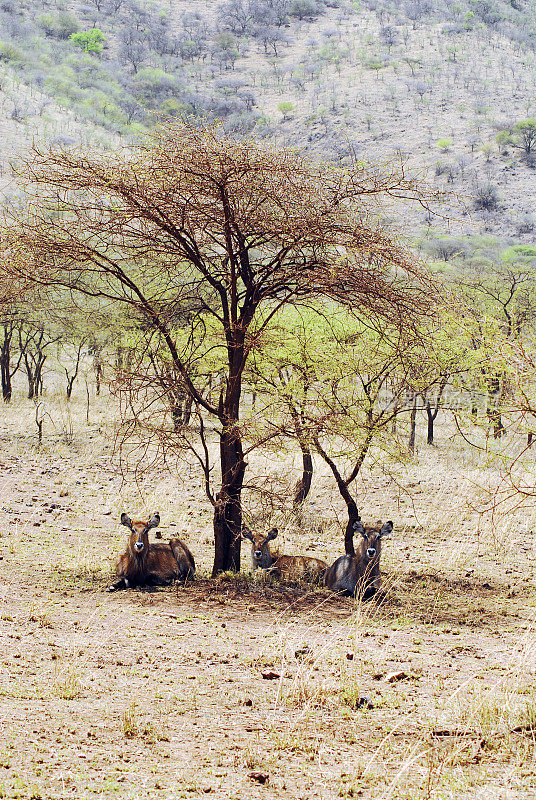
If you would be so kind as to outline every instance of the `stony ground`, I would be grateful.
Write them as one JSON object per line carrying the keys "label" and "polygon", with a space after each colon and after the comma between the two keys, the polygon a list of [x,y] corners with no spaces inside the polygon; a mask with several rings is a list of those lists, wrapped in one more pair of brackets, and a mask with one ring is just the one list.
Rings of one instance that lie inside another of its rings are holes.
{"label": "stony ground", "polygon": [[[112,467],[99,424],[83,427],[66,443],[51,437],[38,449],[24,420],[30,406],[7,411],[0,430],[3,445],[0,466],[3,523],[0,534],[0,797],[50,800],[64,798],[258,798],[487,798],[524,800],[536,796],[535,593],[533,535],[516,520],[504,522],[502,537],[486,539],[462,501],[462,475],[473,481],[476,469],[454,451],[445,470],[445,449],[422,454],[399,475],[408,492],[399,497],[395,533],[382,558],[387,597],[380,603],[361,604],[302,587],[270,585],[246,574],[210,580],[210,516],[193,475],[179,488],[170,478],[154,474],[141,488],[123,483]],[[122,507],[133,512],[159,506],[164,537],[177,528],[197,556],[200,578],[189,586],[107,594],[113,562],[126,537],[116,520]],[[284,533],[282,547],[335,557],[341,546],[339,526],[320,531],[308,525],[298,534]],[[369,473],[358,487],[374,519],[395,503],[394,489]],[[319,481],[311,509],[328,507],[330,488]],[[449,496],[449,513],[438,516]]]}

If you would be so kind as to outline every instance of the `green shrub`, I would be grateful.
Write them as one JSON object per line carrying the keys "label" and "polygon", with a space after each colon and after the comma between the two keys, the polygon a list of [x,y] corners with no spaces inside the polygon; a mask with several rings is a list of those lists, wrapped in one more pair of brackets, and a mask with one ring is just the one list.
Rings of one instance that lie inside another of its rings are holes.
{"label": "green shrub", "polygon": [[496,134],[495,140],[498,146],[500,152],[506,153],[508,145],[512,143],[512,137],[510,132],[506,130],[503,130]]}
{"label": "green shrub", "polygon": [[155,67],[144,67],[139,70],[134,79],[132,85],[135,96],[144,102],[149,103],[158,99],[178,89],[178,82],[175,76]]}
{"label": "green shrub", "polygon": [[79,46],[87,53],[92,53],[99,54],[102,52],[106,38],[103,32],[99,29],[96,28],[89,31],[84,31],[70,35],[69,38],[73,43]]}
{"label": "green shrub", "polygon": [[13,45],[7,42],[0,42],[0,61],[6,62],[21,62],[25,61],[25,57],[23,53],[20,49]]}
{"label": "green shrub", "polygon": [[283,120],[288,120],[291,114],[294,110],[294,105],[289,102],[280,102],[277,107],[283,116]]}
{"label": "green shrub", "polygon": [[443,138],[438,140],[436,144],[440,149],[443,152],[447,152],[450,148],[452,144],[452,143],[451,139]]}
{"label": "green shrub", "polygon": [[58,14],[49,13],[41,14],[37,19],[37,25],[44,31],[47,36],[60,39],[68,39],[79,30],[80,26],[76,17],[66,12],[62,12]]}
{"label": "green shrub", "polygon": [[175,98],[168,98],[161,103],[160,108],[161,113],[167,116],[179,116],[184,113],[186,108],[185,104],[180,102]]}

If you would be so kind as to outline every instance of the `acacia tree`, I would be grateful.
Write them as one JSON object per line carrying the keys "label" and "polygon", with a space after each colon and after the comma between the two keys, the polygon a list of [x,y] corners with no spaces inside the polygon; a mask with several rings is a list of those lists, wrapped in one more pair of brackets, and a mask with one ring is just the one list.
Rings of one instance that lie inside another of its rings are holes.
{"label": "acacia tree", "polygon": [[348,517],[345,530],[345,552],[353,555],[354,524],[361,518],[353,488],[372,446],[395,458],[403,457],[405,449],[392,429],[392,420],[411,410],[407,405],[401,410],[402,401],[409,392],[424,393],[434,380],[433,359],[425,329],[403,330],[385,320],[364,320],[351,309],[318,308],[282,316],[279,339],[281,344],[262,353],[255,366],[258,374],[257,389],[265,410],[257,412],[257,424],[264,427],[264,435],[267,439],[270,430],[278,431],[281,440],[296,440],[303,457],[302,477],[297,488],[309,488],[313,470],[312,452],[316,453],[328,465],[347,510]]}
{"label": "acacia tree", "polygon": [[459,281],[463,302],[463,311],[472,331],[472,348],[481,352],[481,362],[478,366],[488,395],[486,415],[495,439],[499,439],[505,432],[501,410],[504,398],[508,390],[507,371],[494,356],[488,360],[486,353],[494,349],[493,338],[499,334],[507,340],[515,340],[521,338],[525,330],[534,323],[535,314],[534,309],[536,277],[536,249],[530,246],[519,245],[496,253],[491,252],[491,258],[477,257],[472,263],[459,265],[463,271]]}
{"label": "acacia tree", "polygon": [[[380,223],[380,200],[387,198],[423,200],[423,195],[399,168],[370,172],[359,161],[344,169],[310,162],[300,153],[227,137],[219,127],[196,128],[180,123],[169,123],[141,145],[114,153],[36,152],[20,172],[31,198],[26,213],[21,213],[3,233],[6,269],[39,284],[66,287],[76,293],[128,308],[129,313],[142,321],[161,350],[167,352],[170,369],[164,374],[170,389],[182,388],[192,399],[202,427],[202,413],[217,422],[221,475],[217,492],[208,491],[214,505],[215,557],[213,571],[240,568],[241,495],[246,467],[240,418],[243,372],[252,350],[281,308],[324,297],[403,327],[429,308],[432,287],[417,259]],[[219,338],[220,391],[213,400],[198,379],[200,358],[207,348],[214,348],[213,339],[204,333],[209,322]],[[190,317],[188,336],[172,322],[178,310],[195,305],[199,310]]]}

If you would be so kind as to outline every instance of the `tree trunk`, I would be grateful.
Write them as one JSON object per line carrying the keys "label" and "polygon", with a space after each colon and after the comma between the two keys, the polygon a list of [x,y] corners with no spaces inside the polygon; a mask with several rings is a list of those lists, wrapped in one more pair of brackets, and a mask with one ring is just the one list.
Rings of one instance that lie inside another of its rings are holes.
{"label": "tree trunk", "polygon": [[117,378],[120,379],[122,378],[123,368],[123,349],[121,346],[117,346],[116,353],[116,357],[115,366]]}
{"label": "tree trunk", "polygon": [[302,477],[296,482],[295,491],[293,502],[294,509],[297,509],[306,499],[310,491],[313,473],[313,462],[311,452],[307,445],[300,442],[300,446],[302,453]]}
{"label": "tree trunk", "polygon": [[354,540],[354,523],[361,521],[356,503],[350,497],[346,502],[348,514],[348,520],[345,532],[345,554],[355,555]]}
{"label": "tree trunk", "polygon": [[417,401],[417,395],[414,395],[412,408],[410,416],[410,430],[408,448],[410,453],[413,455],[415,451],[416,427]]}
{"label": "tree trunk", "polygon": [[493,429],[493,438],[498,439],[503,435],[504,431],[500,408],[502,392],[501,375],[488,376],[488,398],[487,417],[489,422]]}
{"label": "tree trunk", "polygon": [[96,387],[96,396],[100,396],[101,386],[101,380],[103,376],[103,370],[100,350],[96,350],[95,353],[93,365],[94,366]]}
{"label": "tree trunk", "polygon": [[355,555],[355,551],[353,539],[354,535],[354,523],[360,520],[357,505],[350,493],[348,486],[356,477],[363,463],[372,439],[373,434],[370,430],[356,462],[356,464],[349,477],[345,480],[342,476],[333,460],[329,457],[320,444],[318,438],[313,438],[314,444],[318,452],[331,469],[338,487],[339,491],[347,506],[348,518],[344,539],[345,547],[345,553],[351,555]]}
{"label": "tree trunk", "polygon": [[394,400],[392,415],[391,422],[391,432],[394,437],[397,433],[397,418],[399,407],[399,399],[397,395]]}
{"label": "tree trunk", "polygon": [[42,372],[44,364],[46,360],[47,356],[40,353],[38,359],[36,366],[34,375],[35,377],[34,381],[35,391],[37,395],[43,395],[43,381]]}
{"label": "tree trunk", "polygon": [[185,395],[182,391],[171,395],[170,401],[172,422],[173,422],[174,430],[179,431],[183,425],[184,411],[184,401]]}
{"label": "tree trunk", "polygon": [[427,444],[432,445],[434,441],[434,424],[435,418],[432,411],[430,402],[428,398],[426,400],[427,428]]}
{"label": "tree trunk", "polygon": [[310,491],[313,473],[313,461],[309,442],[305,434],[302,419],[296,408],[289,401],[290,411],[293,421],[295,433],[302,455],[302,476],[297,482],[295,488],[293,503],[294,510],[296,511],[306,499]]}
{"label": "tree trunk", "polygon": [[213,577],[225,570],[239,571],[240,565],[241,532],[242,526],[241,494],[246,466],[238,425],[231,427],[225,427],[220,435],[220,452],[222,479],[222,486],[216,497],[214,520],[215,555],[212,573]]}
{"label": "tree trunk", "polygon": [[2,395],[5,402],[10,402],[12,395],[11,372],[11,367],[10,363],[11,355],[11,336],[8,332],[7,328],[4,325],[4,337],[0,353],[1,378],[2,388]]}
{"label": "tree trunk", "polygon": [[187,426],[190,423],[193,403],[193,399],[191,395],[187,395],[185,401],[183,419],[183,424]]}

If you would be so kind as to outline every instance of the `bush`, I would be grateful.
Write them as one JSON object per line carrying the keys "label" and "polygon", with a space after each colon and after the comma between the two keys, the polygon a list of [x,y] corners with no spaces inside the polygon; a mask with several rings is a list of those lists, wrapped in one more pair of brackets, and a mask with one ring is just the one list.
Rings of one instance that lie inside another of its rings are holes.
{"label": "bush", "polygon": [[87,53],[92,53],[99,54],[102,52],[106,38],[103,32],[99,29],[96,28],[89,31],[85,31],[72,34],[68,37],[73,43],[79,46]]}
{"label": "bush", "polygon": [[292,0],[291,4],[288,11],[289,15],[294,16],[301,20],[306,20],[310,21],[315,19],[317,17],[321,10],[315,0]]}
{"label": "bush", "polygon": [[442,138],[437,141],[437,147],[443,152],[448,152],[452,144],[451,140],[446,138]]}
{"label": "bush", "polygon": [[49,13],[40,15],[37,19],[37,24],[45,33],[49,37],[60,39],[68,39],[79,30],[80,26],[77,19],[72,15],[66,12],[58,14]]}
{"label": "bush", "polygon": [[503,130],[496,134],[495,140],[498,146],[499,150],[503,155],[507,154],[507,147],[511,144],[512,140],[510,131],[506,130]]}
{"label": "bush", "polygon": [[485,184],[485,185],[477,187],[475,193],[474,204],[476,209],[489,211],[497,209],[499,204],[497,189],[493,184]]}
{"label": "bush", "polygon": [[516,216],[514,220],[516,225],[516,230],[518,235],[525,234],[533,233],[536,228],[536,219],[531,212],[524,212],[523,214]]}
{"label": "bush", "polygon": [[163,101],[160,106],[160,111],[163,115],[175,117],[181,116],[185,114],[186,106],[175,98],[170,98]]}
{"label": "bush", "polygon": [[165,98],[179,91],[179,83],[175,76],[155,67],[142,67],[138,72],[132,82],[132,91],[136,98],[147,104],[152,105],[161,103]]}
{"label": "bush", "polygon": [[283,116],[283,120],[289,120],[291,114],[294,109],[294,105],[289,102],[280,102],[277,107]]}
{"label": "bush", "polygon": [[4,42],[0,42],[0,62],[23,62],[25,59],[23,52],[18,48],[10,43]]}

